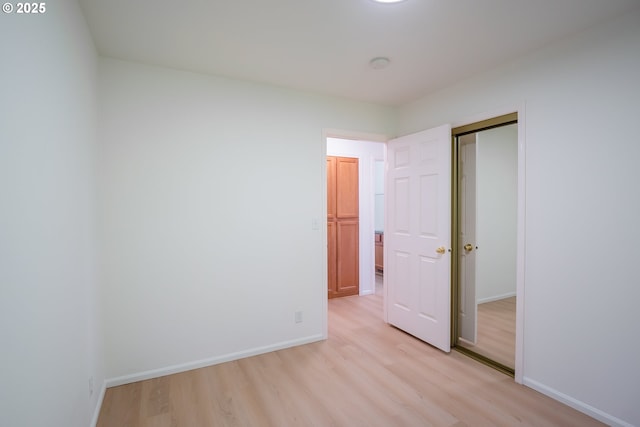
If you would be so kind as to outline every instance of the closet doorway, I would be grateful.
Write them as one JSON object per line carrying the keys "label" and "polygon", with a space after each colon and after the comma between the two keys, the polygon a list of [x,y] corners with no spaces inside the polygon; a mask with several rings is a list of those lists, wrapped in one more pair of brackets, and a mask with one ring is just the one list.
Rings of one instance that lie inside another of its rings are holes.
{"label": "closet doorway", "polygon": [[511,375],[515,373],[517,296],[518,214],[518,138],[517,115],[516,113],[452,129],[454,155],[453,224],[452,242],[455,246],[452,270],[452,342],[457,350]]}

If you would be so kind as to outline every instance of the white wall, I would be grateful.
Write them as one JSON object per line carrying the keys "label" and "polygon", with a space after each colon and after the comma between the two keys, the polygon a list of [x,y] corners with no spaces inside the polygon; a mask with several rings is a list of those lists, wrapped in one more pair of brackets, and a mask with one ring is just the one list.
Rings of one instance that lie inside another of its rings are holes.
{"label": "white wall", "polygon": [[636,315],[640,292],[637,266],[640,229],[636,225],[640,210],[640,193],[637,188],[640,144],[631,128],[640,115],[638,72],[640,68],[640,10],[524,58],[400,108],[400,134],[407,134],[444,123],[461,124],[487,112],[517,108],[526,102],[526,113],[519,117],[526,130],[526,246],[524,328],[524,382],[611,423],[640,425],[640,410],[637,404],[640,393],[640,345]]}
{"label": "white wall", "polygon": [[[105,288],[107,375],[113,384],[216,362],[323,338],[326,331],[326,247],[325,142],[322,129],[343,129],[382,134],[392,134],[395,117],[391,109],[309,95],[279,88],[106,59],[99,60],[101,218]],[[294,324],[294,311],[303,311],[303,323]],[[313,221],[321,226],[313,230]]]}
{"label": "white wall", "polygon": [[384,199],[385,161],[384,159],[375,161],[374,183],[374,192],[375,196],[374,201],[374,227],[376,231],[384,232]]}
{"label": "white wall", "polygon": [[518,141],[516,124],[477,132],[476,147],[476,187],[477,195],[476,236],[479,249],[476,254],[476,297],[478,303],[493,301],[516,295],[517,193],[517,153]]}
{"label": "white wall", "polygon": [[360,295],[366,295],[375,293],[375,256],[374,251],[375,219],[375,202],[376,178],[375,174],[376,160],[384,160],[385,144],[380,142],[349,140],[334,138],[327,138],[327,155],[336,156],[358,158],[359,184],[359,256],[360,264],[359,275],[360,281],[359,285]]}
{"label": "white wall", "polygon": [[[0,79],[2,83],[0,108],[0,426],[88,426],[94,413],[104,378],[100,325],[97,307],[98,292],[95,265],[94,213],[94,162],[96,110],[96,54],[76,1],[47,2],[47,12],[41,16],[6,14],[0,15]],[[94,394],[89,396],[89,377],[94,379]]]}

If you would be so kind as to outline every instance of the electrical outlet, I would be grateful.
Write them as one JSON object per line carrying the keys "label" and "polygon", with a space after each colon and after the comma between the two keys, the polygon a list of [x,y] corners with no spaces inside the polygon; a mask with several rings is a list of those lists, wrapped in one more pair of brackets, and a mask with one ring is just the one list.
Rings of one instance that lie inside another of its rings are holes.
{"label": "electrical outlet", "polygon": [[91,397],[93,395],[94,391],[94,379],[93,377],[89,377],[88,383],[89,387],[89,397]]}
{"label": "electrical outlet", "polygon": [[303,315],[302,311],[296,311],[295,314],[295,323],[301,323],[303,321],[302,316]]}

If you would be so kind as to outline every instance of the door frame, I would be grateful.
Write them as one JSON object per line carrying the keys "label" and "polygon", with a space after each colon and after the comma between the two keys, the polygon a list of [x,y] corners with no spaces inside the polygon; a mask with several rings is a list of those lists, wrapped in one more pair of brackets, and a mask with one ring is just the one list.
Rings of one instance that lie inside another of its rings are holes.
{"label": "door frame", "polygon": [[[321,234],[322,249],[326,252],[328,242],[327,237],[327,172],[326,168],[327,148],[327,138],[332,138],[356,141],[377,142],[386,144],[390,138],[388,135],[329,128],[322,129],[320,153],[319,159],[321,171],[321,216],[320,218],[312,218],[312,226],[315,230],[316,224]],[[328,279],[326,274],[328,267],[328,263],[327,256],[323,256],[321,268],[324,273],[322,276],[322,287],[318,290],[319,294],[318,298],[322,301],[322,335],[323,339],[328,339],[328,300],[327,295]],[[373,234],[372,237],[371,251],[372,263],[372,267],[374,264],[374,257]],[[344,157],[351,157],[345,153]]]}
{"label": "door frame", "polygon": [[526,181],[526,162],[525,105],[521,104],[516,108],[511,108],[485,113],[452,125],[452,248],[455,255],[452,259],[452,279],[451,283],[452,301],[452,343],[456,343],[457,328],[458,268],[459,268],[457,256],[459,253],[458,242],[455,237],[458,230],[458,216],[457,186],[454,181],[457,177],[457,145],[454,136],[468,130],[478,130],[501,125],[513,120],[514,115],[517,120],[518,142],[517,181],[517,217],[516,270],[516,318],[515,367],[514,378],[516,383],[522,384],[524,375],[523,370],[524,360],[525,278],[525,233]]}

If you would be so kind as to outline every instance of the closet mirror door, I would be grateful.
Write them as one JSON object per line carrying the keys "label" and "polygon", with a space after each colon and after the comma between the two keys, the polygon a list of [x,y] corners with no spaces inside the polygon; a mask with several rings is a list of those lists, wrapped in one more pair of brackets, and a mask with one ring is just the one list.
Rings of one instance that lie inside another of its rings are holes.
{"label": "closet mirror door", "polygon": [[456,139],[457,149],[458,221],[457,238],[458,258],[457,327],[456,346],[466,349],[483,359],[504,368],[512,374],[515,367],[516,276],[518,150],[517,122],[459,136]]}

